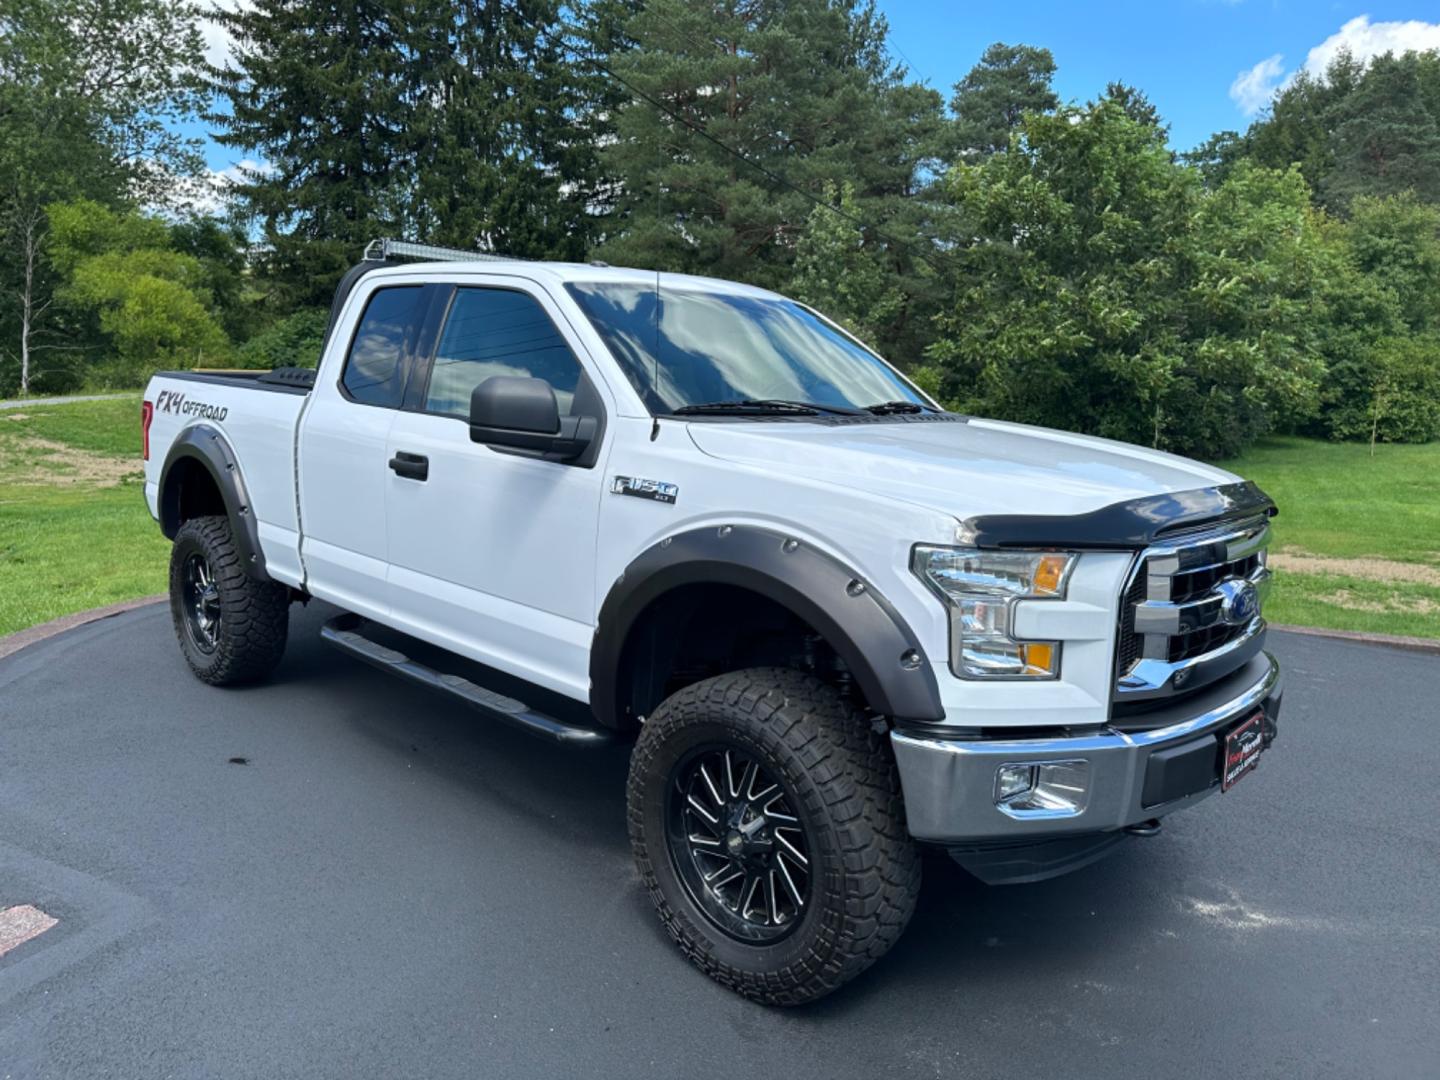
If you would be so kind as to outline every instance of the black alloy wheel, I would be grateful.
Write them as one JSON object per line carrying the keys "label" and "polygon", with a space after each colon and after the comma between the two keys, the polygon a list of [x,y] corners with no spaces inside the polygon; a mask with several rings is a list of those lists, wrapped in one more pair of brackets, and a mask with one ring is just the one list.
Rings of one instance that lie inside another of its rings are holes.
{"label": "black alloy wheel", "polygon": [[809,898],[811,872],[808,840],[788,794],[777,778],[743,749],[718,744],[699,748],[680,760],[672,771],[667,812],[667,842],[671,863],[694,903],[715,926],[737,941],[753,944],[775,942],[792,932],[804,915]]}

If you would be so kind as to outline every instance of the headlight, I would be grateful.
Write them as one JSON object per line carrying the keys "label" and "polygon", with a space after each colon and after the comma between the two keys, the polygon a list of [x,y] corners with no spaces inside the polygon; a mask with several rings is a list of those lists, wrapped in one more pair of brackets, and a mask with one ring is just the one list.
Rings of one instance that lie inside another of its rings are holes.
{"label": "headlight", "polygon": [[911,569],[940,597],[950,611],[951,669],[961,678],[1052,679],[1058,677],[1061,651],[1059,641],[1016,641],[1012,635],[1014,604],[1020,599],[1063,598],[1076,555],[1066,553],[1008,552],[916,545]]}

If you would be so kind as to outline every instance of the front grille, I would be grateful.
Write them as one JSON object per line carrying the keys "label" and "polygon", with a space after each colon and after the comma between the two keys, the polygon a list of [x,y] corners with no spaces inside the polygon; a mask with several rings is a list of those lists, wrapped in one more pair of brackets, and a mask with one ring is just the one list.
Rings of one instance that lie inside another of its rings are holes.
{"label": "front grille", "polygon": [[[1211,593],[1216,585],[1230,578],[1249,578],[1259,566],[1259,556],[1256,554],[1188,574],[1177,575],[1172,581],[1173,603],[1187,603],[1197,600]],[[1246,632],[1247,626],[1222,623],[1170,637],[1168,644],[1167,660],[1173,663],[1191,659],[1219,649]]]}
{"label": "front grille", "polygon": [[[1268,541],[1268,523],[1263,519],[1211,527],[1186,537],[1173,538],[1141,554],[1122,599],[1116,651],[1117,700],[1133,700],[1178,692],[1203,683],[1184,670],[1263,628],[1257,610],[1246,615],[1224,591],[1250,584],[1260,590],[1268,574],[1264,567],[1264,549]],[[1207,682],[1224,673],[1217,658],[1203,681]]]}
{"label": "front grille", "polygon": [[1122,601],[1120,630],[1117,655],[1117,673],[1122,675],[1128,672],[1141,657],[1143,641],[1142,636],[1134,631],[1134,610],[1136,605],[1145,599],[1146,589],[1146,578],[1143,572],[1137,572]]}

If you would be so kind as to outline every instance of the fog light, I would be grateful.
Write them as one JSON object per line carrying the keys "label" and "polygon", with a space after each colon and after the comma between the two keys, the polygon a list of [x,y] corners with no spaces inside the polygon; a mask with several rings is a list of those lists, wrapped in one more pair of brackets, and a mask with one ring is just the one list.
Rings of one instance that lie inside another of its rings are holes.
{"label": "fog light", "polygon": [[995,781],[995,804],[1000,811],[1015,818],[1046,817],[1071,817],[1083,812],[1088,800],[1088,761],[1062,761],[1004,764],[997,769]]}
{"label": "fog light", "polygon": [[995,790],[996,802],[1003,802],[1029,791],[1035,786],[1035,767],[1027,765],[1004,765],[997,772]]}

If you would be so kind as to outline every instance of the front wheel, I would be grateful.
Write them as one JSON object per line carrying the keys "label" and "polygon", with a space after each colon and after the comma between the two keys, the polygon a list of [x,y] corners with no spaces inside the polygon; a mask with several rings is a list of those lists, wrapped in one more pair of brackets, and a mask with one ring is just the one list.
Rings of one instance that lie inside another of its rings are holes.
{"label": "front wheel", "polygon": [[208,516],[188,519],[176,533],[171,556],[169,582],[170,603],[175,631],[187,663],[198,678],[212,685],[227,685],[257,680],[269,674],[281,659],[287,642],[289,590],[279,583],[256,580],[246,572],[226,517]]}
{"label": "front wheel", "polygon": [[689,959],[718,982],[745,996],[768,1004],[800,1004],[826,995],[862,972],[892,948],[913,913],[920,882],[920,860],[905,830],[898,777],[886,737],[830,687],[812,676],[786,669],[753,669],[698,682],[667,699],[643,727],[632,758],[628,788],[629,831],[639,872],[667,929]]}

